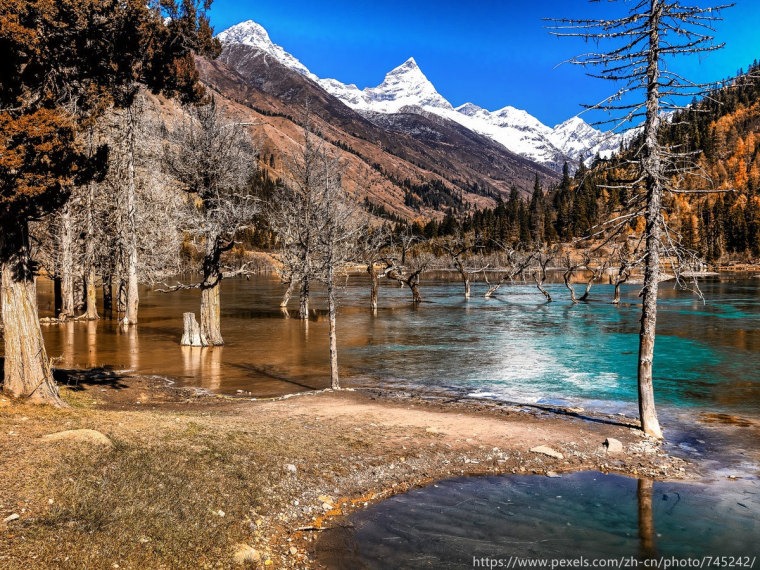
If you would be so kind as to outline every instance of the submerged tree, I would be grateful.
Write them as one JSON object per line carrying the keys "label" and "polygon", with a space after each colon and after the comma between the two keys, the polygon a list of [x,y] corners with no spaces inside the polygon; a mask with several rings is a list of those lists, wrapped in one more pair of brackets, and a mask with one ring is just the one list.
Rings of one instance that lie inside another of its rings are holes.
{"label": "submerged tree", "polygon": [[601,104],[589,106],[611,112],[618,127],[643,118],[643,133],[630,156],[630,177],[619,185],[633,193],[628,212],[607,226],[611,232],[622,232],[633,219],[643,218],[645,222],[644,280],[638,366],[638,394],[641,425],[644,432],[657,438],[663,438],[656,412],[652,377],[661,257],[664,251],[675,253],[678,248],[663,215],[663,197],[666,192],[679,193],[678,185],[686,176],[700,176],[689,156],[662,142],[659,136],[663,112],[677,110],[679,98],[690,97],[703,93],[706,87],[689,81],[667,67],[667,62],[675,56],[704,53],[723,47],[713,44],[713,25],[720,20],[719,11],[729,5],[707,7],[689,6],[679,0],[639,0],[630,4],[626,15],[610,19],[565,19],[553,20],[552,34],[562,37],[575,37],[596,43],[610,42],[610,50],[586,53],[571,59],[572,63],[592,68],[591,76],[611,81],[619,85],[618,91]]}
{"label": "submerged tree", "polygon": [[281,304],[285,309],[293,291],[299,290],[299,317],[304,320],[309,318],[309,309],[311,284],[316,278],[317,233],[316,229],[323,221],[319,219],[320,194],[326,183],[324,179],[325,171],[324,164],[325,142],[313,133],[310,111],[307,105],[303,118],[304,130],[304,138],[299,150],[285,160],[290,179],[288,184],[278,189],[269,203],[270,217],[270,224],[279,241],[282,267],[281,271],[282,279],[288,286]]}
{"label": "submerged tree", "polygon": [[258,201],[251,193],[250,185],[257,156],[241,123],[227,122],[213,99],[208,104],[192,108],[174,133],[172,144],[167,147],[166,160],[170,173],[181,182],[185,191],[189,193],[193,202],[190,207],[191,214],[184,229],[190,232],[199,243],[202,254],[202,281],[193,285],[178,285],[172,289],[198,288],[201,292],[200,321],[200,344],[204,346],[216,346],[225,344],[221,332],[221,314],[220,285],[225,274],[221,257],[235,246],[235,235],[251,224],[258,211]]}

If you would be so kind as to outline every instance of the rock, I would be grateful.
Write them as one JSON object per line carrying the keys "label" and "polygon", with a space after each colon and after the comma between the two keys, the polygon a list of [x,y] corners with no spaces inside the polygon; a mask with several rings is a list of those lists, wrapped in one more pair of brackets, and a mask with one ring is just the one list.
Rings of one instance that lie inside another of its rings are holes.
{"label": "rock", "polygon": [[548,477],[551,478],[561,478],[561,475],[556,472],[552,471],[548,471],[544,474]]}
{"label": "rock", "polygon": [[294,474],[297,473],[297,467],[293,464],[286,464],[284,467],[286,471],[287,471]]}
{"label": "rock", "polygon": [[531,452],[545,455],[553,458],[560,459],[564,458],[563,454],[558,452],[547,446],[541,445],[543,446],[538,446],[530,449]]}
{"label": "rock", "polygon": [[298,551],[296,547],[292,546],[291,546],[289,550],[291,555],[296,555]]}
{"label": "rock", "polygon": [[329,504],[331,507],[334,501],[330,496],[325,495],[321,495],[317,497],[317,500],[323,503]]}
{"label": "rock", "polygon": [[255,563],[260,561],[261,557],[257,550],[246,544],[237,544],[233,558],[234,562],[239,565],[243,565],[249,562]]}
{"label": "rock", "polygon": [[9,523],[13,521],[20,519],[20,515],[16,513],[14,513],[3,519],[4,524],[5,523]]}
{"label": "rock", "polygon": [[618,440],[614,438],[607,438],[604,443],[607,453],[623,453],[623,444]]}
{"label": "rock", "polygon": [[98,445],[110,448],[113,448],[113,442],[106,436],[102,433],[98,431],[90,429],[79,429],[77,430],[69,430],[50,434],[40,437],[41,441],[48,442],[67,442],[86,443],[94,445]]}

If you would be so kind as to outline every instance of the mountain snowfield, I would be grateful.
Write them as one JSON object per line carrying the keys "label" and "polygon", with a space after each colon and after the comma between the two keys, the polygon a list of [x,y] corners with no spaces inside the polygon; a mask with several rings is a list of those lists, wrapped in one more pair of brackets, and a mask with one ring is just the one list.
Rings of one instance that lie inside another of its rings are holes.
{"label": "mountain snowfield", "polygon": [[608,156],[619,147],[622,135],[601,132],[576,116],[552,128],[545,125],[526,111],[507,106],[496,111],[489,111],[469,102],[456,108],[439,93],[412,57],[389,73],[378,87],[359,89],[355,84],[345,84],[335,79],[319,78],[296,58],[271,40],[266,30],[254,21],[248,20],[223,31],[217,36],[223,45],[247,45],[265,53],[280,63],[315,82],[323,89],[351,108],[368,116],[376,113],[385,114],[427,112],[446,118],[499,143],[511,151],[539,163],[559,169],[566,160],[592,160],[597,154]]}

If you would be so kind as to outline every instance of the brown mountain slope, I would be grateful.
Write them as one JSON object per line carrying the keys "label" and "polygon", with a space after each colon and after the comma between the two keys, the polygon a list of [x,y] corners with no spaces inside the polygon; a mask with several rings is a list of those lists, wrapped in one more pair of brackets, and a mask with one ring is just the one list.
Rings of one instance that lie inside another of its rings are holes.
{"label": "brown mountain slope", "polygon": [[[247,46],[232,46],[216,61],[198,60],[198,66],[207,85],[237,106],[238,112],[249,116],[249,122],[261,123],[262,151],[280,156],[292,151],[299,136],[298,116],[303,116],[303,104],[308,101],[312,116],[322,137],[333,144],[348,164],[349,183],[361,198],[367,196],[373,202],[406,218],[436,216],[436,210],[461,201],[467,204],[488,205],[494,196],[507,194],[513,184],[526,192],[531,190],[536,173],[545,181],[555,181],[556,174],[453,122],[435,116],[406,113],[366,118],[348,107],[307,78],[283,66],[271,58]],[[411,193],[423,193],[421,211],[411,208],[404,203]],[[431,183],[437,186],[433,196],[423,199]]]}

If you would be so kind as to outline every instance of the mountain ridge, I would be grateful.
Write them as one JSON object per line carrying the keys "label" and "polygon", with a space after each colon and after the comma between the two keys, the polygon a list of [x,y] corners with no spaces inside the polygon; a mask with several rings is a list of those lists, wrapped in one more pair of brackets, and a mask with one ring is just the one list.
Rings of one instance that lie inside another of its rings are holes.
{"label": "mountain ridge", "polygon": [[560,172],[565,162],[576,163],[580,160],[589,161],[598,154],[607,157],[619,148],[622,135],[600,132],[576,115],[552,128],[547,126],[524,110],[509,106],[491,112],[473,103],[466,103],[456,108],[441,95],[425,75],[413,57],[388,72],[379,86],[361,89],[354,84],[347,84],[332,78],[319,78],[297,59],[280,46],[273,43],[265,29],[254,21],[248,20],[228,28],[217,36],[225,47],[241,43],[266,53],[283,65],[306,77],[354,110],[364,114],[384,113],[392,114],[416,108],[442,116],[491,139],[511,151]]}

